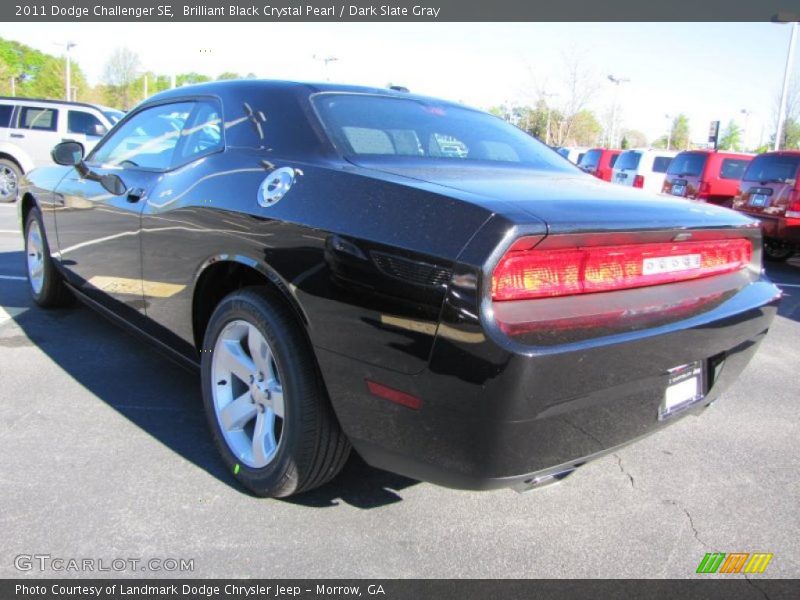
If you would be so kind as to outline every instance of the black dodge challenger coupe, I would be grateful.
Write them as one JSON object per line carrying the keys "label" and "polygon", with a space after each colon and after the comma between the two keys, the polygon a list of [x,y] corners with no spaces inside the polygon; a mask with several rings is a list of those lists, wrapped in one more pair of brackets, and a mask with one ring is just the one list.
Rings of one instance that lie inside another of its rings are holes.
{"label": "black dodge challenger coupe", "polygon": [[337,475],[352,447],[372,466],[448,486],[471,489],[532,488],[560,480],[579,466],[714,402],[750,360],[776,313],[780,291],[761,275],[761,236],[756,222],[728,210],[611,185],[585,174],[544,145],[498,118],[452,103],[390,89],[269,81],[235,81],[180,88],[155,95],[128,113],[86,158],[79,143],[66,140],[52,150],[56,166],[33,170],[19,190],[30,292],[43,308],[62,304],[75,296],[146,337],[179,360],[199,368],[207,422],[224,461],[246,487],[262,496],[285,497],[320,485]]}

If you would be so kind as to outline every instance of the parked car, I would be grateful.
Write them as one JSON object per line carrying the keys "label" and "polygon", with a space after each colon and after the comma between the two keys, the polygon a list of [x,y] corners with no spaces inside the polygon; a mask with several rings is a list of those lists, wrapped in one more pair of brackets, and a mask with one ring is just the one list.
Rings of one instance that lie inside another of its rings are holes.
{"label": "parked car", "polygon": [[0,202],[9,202],[15,200],[20,176],[36,167],[51,164],[50,152],[53,146],[67,138],[80,142],[86,152],[90,151],[103,135],[123,116],[122,112],[106,107],[82,103],[10,97],[0,97]]}
{"label": "parked car", "polygon": [[578,166],[584,171],[593,175],[596,177],[605,181],[610,181],[612,176],[614,166],[619,155],[623,151],[614,149],[600,148],[595,148],[587,151],[578,162]]}
{"label": "parked car", "polygon": [[762,154],[752,159],[743,176],[740,185],[740,192],[735,199],[733,206],[736,210],[756,218],[761,222],[764,238],[764,251],[767,259],[775,261],[784,261],[791,257],[800,247],[800,151],[782,151]]}
{"label": "parked car", "polygon": [[584,155],[587,151],[587,148],[569,147],[560,147],[556,149],[556,151],[571,162],[577,165],[582,159]]}
{"label": "parked car", "polygon": [[[350,86],[245,80],[201,84],[160,93],[137,106],[85,157],[81,145],[65,141],[52,151],[58,166],[37,169],[26,176],[18,209],[24,229],[26,267],[32,299],[44,308],[64,303],[73,294],[199,371],[209,430],[227,467],[250,491],[265,496],[287,496],[323,484],[339,472],[352,446],[371,466],[458,488],[537,487],[563,478],[581,465],[713,403],[749,361],[774,318],[780,291],[761,275],[761,232],[751,219],[728,210],[611,187],[562,160],[541,143],[498,118],[448,102],[395,91]],[[462,157],[441,152],[437,138],[466,149]],[[179,135],[152,123],[181,121]]]}
{"label": "parked car", "polygon": [[646,190],[655,193],[661,192],[666,173],[672,160],[678,152],[665,150],[649,149],[635,149],[622,152],[617,159],[613,169],[612,182]]}
{"label": "parked car", "polygon": [[662,191],[667,194],[697,200],[728,207],[732,206],[733,199],[738,192],[741,179],[752,157],[746,154],[705,150],[694,150],[679,153],[672,161],[667,171]]}

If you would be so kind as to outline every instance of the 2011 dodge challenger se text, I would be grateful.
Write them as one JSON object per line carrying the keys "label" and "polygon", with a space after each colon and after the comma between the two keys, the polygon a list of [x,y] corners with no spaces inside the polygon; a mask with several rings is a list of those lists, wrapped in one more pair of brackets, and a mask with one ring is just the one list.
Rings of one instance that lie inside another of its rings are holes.
{"label": "2011 dodge challenger se text", "polygon": [[759,224],[727,209],[615,187],[587,175],[541,143],[497,118],[459,105],[391,89],[251,80],[205,84],[158,93],[129,112],[85,158],[79,142],[64,141],[52,150],[57,165],[32,171],[19,189],[30,291],[39,306],[57,306],[75,296],[144,335],[185,363],[199,367],[209,428],[225,463],[246,487],[261,496],[287,496],[321,485],[338,474],[352,447],[371,465],[438,484],[466,489],[533,488],[561,479],[582,464],[712,403],[746,365],[770,326],[781,294],[762,274]]}

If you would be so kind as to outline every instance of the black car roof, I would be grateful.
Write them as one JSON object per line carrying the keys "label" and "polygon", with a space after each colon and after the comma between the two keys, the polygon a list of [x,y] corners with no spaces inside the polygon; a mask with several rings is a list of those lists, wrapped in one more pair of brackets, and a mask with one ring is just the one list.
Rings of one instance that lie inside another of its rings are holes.
{"label": "black car roof", "polygon": [[244,79],[209,82],[184,86],[161,92],[147,99],[143,104],[194,95],[226,95],[239,92],[244,94],[267,90],[291,93],[301,92],[307,94],[326,92],[359,93],[401,98],[408,98],[426,102],[455,106],[463,106],[456,103],[440,99],[393,89],[333,83],[288,81],[284,80]]}

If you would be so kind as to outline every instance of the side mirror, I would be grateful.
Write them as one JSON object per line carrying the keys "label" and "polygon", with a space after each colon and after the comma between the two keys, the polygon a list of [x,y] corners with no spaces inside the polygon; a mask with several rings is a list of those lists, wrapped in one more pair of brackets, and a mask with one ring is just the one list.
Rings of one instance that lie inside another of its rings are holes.
{"label": "side mirror", "polygon": [[103,188],[113,195],[118,196],[122,195],[127,191],[127,187],[119,176],[115,174],[106,174],[101,176],[99,181]]}
{"label": "side mirror", "polygon": [[76,166],[82,163],[84,156],[84,151],[83,147],[80,143],[72,141],[65,141],[54,146],[51,152],[51,157],[56,164],[64,166]]}

